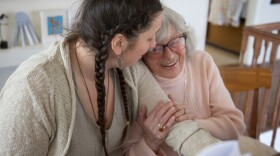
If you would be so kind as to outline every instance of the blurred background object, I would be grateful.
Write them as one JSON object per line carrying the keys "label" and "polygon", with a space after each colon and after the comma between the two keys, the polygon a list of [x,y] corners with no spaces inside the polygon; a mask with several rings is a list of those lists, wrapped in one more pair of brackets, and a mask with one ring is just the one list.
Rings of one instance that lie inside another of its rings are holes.
{"label": "blurred background object", "polygon": [[8,24],[8,17],[7,15],[3,13],[3,14],[0,15],[0,48],[3,49],[7,49],[8,47],[7,37],[7,33],[5,32],[7,32]]}
{"label": "blurred background object", "polygon": [[15,46],[20,46],[24,47],[28,44],[29,45],[33,45],[39,43],[39,40],[37,35],[36,34],[32,24],[27,14],[23,12],[17,12],[15,17],[16,23],[14,36],[12,45]]}

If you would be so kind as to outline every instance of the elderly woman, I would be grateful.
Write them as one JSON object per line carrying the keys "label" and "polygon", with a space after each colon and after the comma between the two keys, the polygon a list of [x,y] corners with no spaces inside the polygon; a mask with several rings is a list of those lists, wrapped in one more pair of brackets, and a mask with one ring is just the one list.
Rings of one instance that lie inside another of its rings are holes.
{"label": "elderly woman", "polygon": [[[242,112],[235,107],[230,95],[223,82],[218,69],[211,56],[205,52],[199,51],[194,51],[194,43],[193,34],[189,26],[185,23],[184,18],[174,11],[165,6],[163,13],[163,18],[161,27],[156,36],[157,46],[151,49],[143,56],[143,60],[153,74],[157,81],[165,92],[171,98],[173,102],[179,104],[176,106],[185,109],[185,115],[177,116],[176,120],[179,121],[189,119],[174,126],[166,136],[159,137],[166,137],[167,146],[162,140],[157,142],[166,155],[172,155],[183,154],[192,155],[196,153],[200,150],[205,147],[202,142],[206,143],[209,136],[206,132],[201,133],[195,129],[189,128],[195,124],[188,121],[193,120],[197,126],[206,130],[214,137],[223,140],[236,139],[244,132],[245,128]],[[153,130],[153,126],[146,123],[156,123],[150,115],[146,116],[146,109],[141,109],[138,118],[138,123],[144,132]],[[175,136],[174,129],[180,129],[182,131],[184,127],[190,129],[184,132],[189,134],[181,134],[176,138]],[[160,131],[166,126],[162,123],[159,127]],[[210,143],[214,143],[216,140],[210,137]],[[197,139],[192,139],[193,134],[197,134]],[[137,136],[134,133],[132,137]],[[143,132],[138,130],[140,134]]]}

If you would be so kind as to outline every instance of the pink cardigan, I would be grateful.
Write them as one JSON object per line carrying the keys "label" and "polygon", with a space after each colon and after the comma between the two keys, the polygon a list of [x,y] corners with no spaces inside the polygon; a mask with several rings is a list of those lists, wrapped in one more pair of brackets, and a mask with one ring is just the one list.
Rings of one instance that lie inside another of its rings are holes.
{"label": "pink cardigan", "polygon": [[[200,126],[210,132],[215,137],[222,140],[237,139],[239,135],[243,133],[245,129],[244,118],[242,112],[236,108],[231,98],[229,93],[225,87],[218,69],[211,56],[205,52],[197,51],[191,54],[190,58],[186,60],[186,64],[185,73],[182,71],[181,75],[173,79],[167,79],[154,75],[158,82],[165,92],[167,94],[178,91],[184,80],[183,76],[186,76],[186,86],[185,93],[179,92],[175,94],[183,97],[185,94],[185,101],[191,112],[195,114],[197,118],[195,120]],[[125,147],[126,155],[142,155],[151,156],[156,154],[147,146],[143,138],[141,137],[142,131],[140,127],[137,123],[134,123],[128,134],[128,139],[126,142]],[[171,148],[164,144],[159,155],[177,155]]]}

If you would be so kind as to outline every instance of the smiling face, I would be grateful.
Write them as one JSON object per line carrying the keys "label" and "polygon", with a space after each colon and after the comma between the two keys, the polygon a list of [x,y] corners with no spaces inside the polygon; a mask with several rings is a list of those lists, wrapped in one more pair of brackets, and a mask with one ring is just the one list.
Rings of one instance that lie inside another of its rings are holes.
{"label": "smiling face", "polygon": [[127,46],[127,47],[120,55],[123,62],[123,65],[126,67],[134,64],[139,60],[140,60],[145,53],[147,53],[148,49],[151,48],[155,47],[156,43],[156,41],[155,37],[156,33],[159,29],[161,25],[162,18],[162,14],[160,13],[151,24],[151,26],[144,32],[140,33],[138,37],[135,42],[136,43],[129,43],[133,45],[131,46]]}
{"label": "smiling face", "polygon": [[[183,68],[185,61],[186,53],[186,49],[184,46],[182,49],[173,51],[168,47],[165,47],[162,53],[158,54],[147,53],[147,54],[143,56],[143,59],[146,64],[153,74],[155,74],[162,77],[169,78],[173,78],[177,76],[181,71]],[[182,36],[182,34],[177,33],[173,27],[169,26],[168,30],[169,34],[165,39],[157,43],[157,45],[163,45],[170,44],[173,42],[169,42],[172,40]]]}

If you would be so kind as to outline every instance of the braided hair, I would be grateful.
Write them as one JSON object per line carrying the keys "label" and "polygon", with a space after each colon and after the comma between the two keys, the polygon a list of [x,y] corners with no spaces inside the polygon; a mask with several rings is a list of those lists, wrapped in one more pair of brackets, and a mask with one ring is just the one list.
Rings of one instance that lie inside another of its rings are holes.
{"label": "braided hair", "polygon": [[[137,38],[139,34],[149,28],[152,21],[159,12],[162,11],[162,6],[159,0],[83,0],[83,1],[76,15],[72,28],[64,39],[68,42],[73,42],[81,39],[85,42],[86,46],[92,50],[97,52],[95,56],[95,78],[97,93],[98,115],[97,124],[99,125],[105,154],[108,155],[106,147],[105,116],[105,100],[106,94],[104,82],[105,74],[105,63],[108,57],[108,50],[111,40],[117,33],[121,33],[129,40]],[[127,96],[125,88],[125,83],[122,71],[123,70],[117,69],[121,88],[126,120],[130,122]]]}

